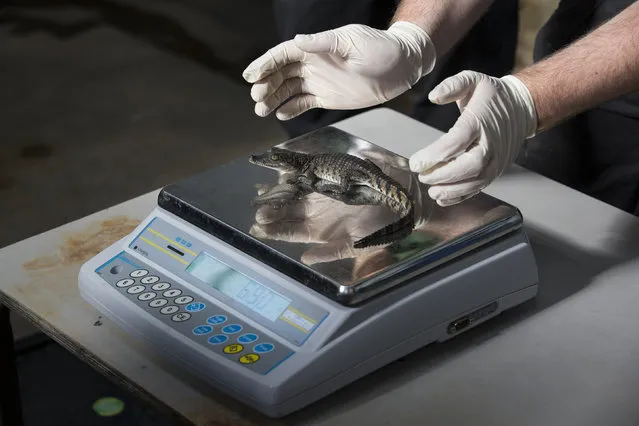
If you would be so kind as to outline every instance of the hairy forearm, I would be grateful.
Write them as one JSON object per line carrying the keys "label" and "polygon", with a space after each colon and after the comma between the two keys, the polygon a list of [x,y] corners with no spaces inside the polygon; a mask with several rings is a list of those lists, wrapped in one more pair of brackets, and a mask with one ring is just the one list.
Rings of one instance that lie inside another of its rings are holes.
{"label": "hairy forearm", "polygon": [[434,45],[438,57],[448,52],[470,29],[481,17],[493,2],[493,0],[401,0],[391,23],[399,21],[407,21],[418,25],[428,33]]}
{"label": "hairy forearm", "polygon": [[537,113],[538,132],[545,130],[585,110],[624,94],[639,90],[639,2],[635,2],[615,17],[589,34],[546,59],[515,74],[528,88],[532,95]]}

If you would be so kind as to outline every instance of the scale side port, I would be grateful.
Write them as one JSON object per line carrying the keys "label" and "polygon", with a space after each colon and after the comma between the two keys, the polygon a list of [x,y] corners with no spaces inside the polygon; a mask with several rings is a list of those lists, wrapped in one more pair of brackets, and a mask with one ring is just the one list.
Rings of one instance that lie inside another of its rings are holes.
{"label": "scale side port", "polygon": [[460,332],[481,319],[493,313],[497,310],[498,306],[498,302],[493,302],[468,314],[458,318],[450,322],[447,328],[447,331],[449,335],[455,334]]}
{"label": "scale side port", "polygon": [[450,334],[454,334],[466,328],[470,323],[470,318],[469,316],[465,316],[453,321],[449,324],[447,330],[449,335]]}

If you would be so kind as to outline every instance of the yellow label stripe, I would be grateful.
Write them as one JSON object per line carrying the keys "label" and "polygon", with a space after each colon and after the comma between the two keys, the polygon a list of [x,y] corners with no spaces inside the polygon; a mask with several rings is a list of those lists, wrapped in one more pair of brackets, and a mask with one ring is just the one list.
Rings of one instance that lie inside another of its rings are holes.
{"label": "yellow label stripe", "polygon": [[281,319],[286,322],[298,329],[305,333],[306,334],[308,334],[308,331],[304,329],[296,324],[292,322],[286,318],[282,316],[280,316],[280,320]]}
{"label": "yellow label stripe", "polygon": [[299,315],[305,319],[313,323],[313,324],[317,324],[318,323],[314,320],[303,314],[299,311],[291,307],[290,307],[287,309]]}
{"label": "yellow label stripe", "polygon": [[157,249],[165,253],[183,263],[183,264],[187,265],[190,263],[165,249],[150,241],[144,237],[140,237],[140,239]]}
{"label": "yellow label stripe", "polygon": [[163,235],[151,228],[147,228],[150,232],[156,235],[174,245],[180,248],[185,252],[194,256],[196,256],[196,253],[181,245],[175,242]]}

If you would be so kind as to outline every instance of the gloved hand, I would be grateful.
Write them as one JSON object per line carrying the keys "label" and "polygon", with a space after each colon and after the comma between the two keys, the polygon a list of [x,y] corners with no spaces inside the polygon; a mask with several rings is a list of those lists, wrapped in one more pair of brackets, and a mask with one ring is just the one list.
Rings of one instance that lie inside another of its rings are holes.
{"label": "gloved hand", "polygon": [[409,160],[410,170],[419,173],[419,181],[432,186],[427,193],[441,206],[456,204],[475,195],[495,180],[516,158],[525,140],[535,135],[537,124],[536,111],[532,97],[524,84],[513,75],[497,78],[472,71],[464,71],[446,79],[433,89],[429,95],[430,101],[440,105],[456,101],[461,113],[459,118],[450,130],[435,142],[413,154]]}
{"label": "gloved hand", "polygon": [[361,24],[351,24],[336,29],[309,35],[299,35],[274,47],[251,63],[242,74],[245,80],[253,85],[251,91],[252,99],[256,102],[255,113],[263,117],[278,109],[276,116],[281,120],[288,120],[312,108],[341,109],[358,109],[383,103],[398,96],[409,89],[423,76],[432,71],[436,58],[434,46],[429,36],[417,25],[407,22],[396,22],[388,30],[378,30]]}

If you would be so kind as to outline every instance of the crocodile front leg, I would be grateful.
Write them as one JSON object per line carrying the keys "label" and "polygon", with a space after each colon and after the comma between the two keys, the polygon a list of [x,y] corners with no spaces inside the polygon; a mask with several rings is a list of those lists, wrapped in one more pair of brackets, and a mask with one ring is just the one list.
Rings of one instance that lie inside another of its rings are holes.
{"label": "crocodile front leg", "polygon": [[348,205],[356,206],[373,205],[382,205],[383,203],[378,193],[371,189],[364,186],[354,185],[347,193],[343,193],[328,192],[323,194],[327,196]]}
{"label": "crocodile front leg", "polygon": [[298,201],[308,194],[312,192],[312,188],[305,188],[295,185],[284,183],[275,186],[268,191],[255,197],[250,203],[256,206],[269,205],[274,208],[280,208],[284,206]]}
{"label": "crocodile front leg", "polygon": [[296,182],[297,183],[306,186],[315,188],[316,184],[318,180],[317,176],[314,174],[312,170],[310,170],[305,173],[298,175]]}
{"label": "crocodile front leg", "polygon": [[341,176],[337,175],[337,171],[335,174],[330,174],[326,173],[324,178],[319,180],[315,185],[316,189],[326,192],[331,192],[335,194],[347,194],[351,191],[352,187],[358,183],[356,179],[352,178],[363,178],[357,172],[349,171],[345,171]]}
{"label": "crocodile front leg", "polygon": [[355,170],[349,170],[344,173],[340,180],[340,184],[335,184],[336,188],[338,188],[341,193],[345,194],[349,193],[354,186],[363,184],[369,180],[368,175]]}
{"label": "crocodile front leg", "polygon": [[345,189],[343,185],[336,184],[327,180],[321,179],[316,181],[314,187],[316,191],[322,193],[341,194],[345,194],[349,189]]}
{"label": "crocodile front leg", "polygon": [[314,162],[310,161],[301,169],[299,173],[287,179],[287,183],[292,184],[299,184],[308,187],[314,187],[315,182],[319,179],[314,172]]}

